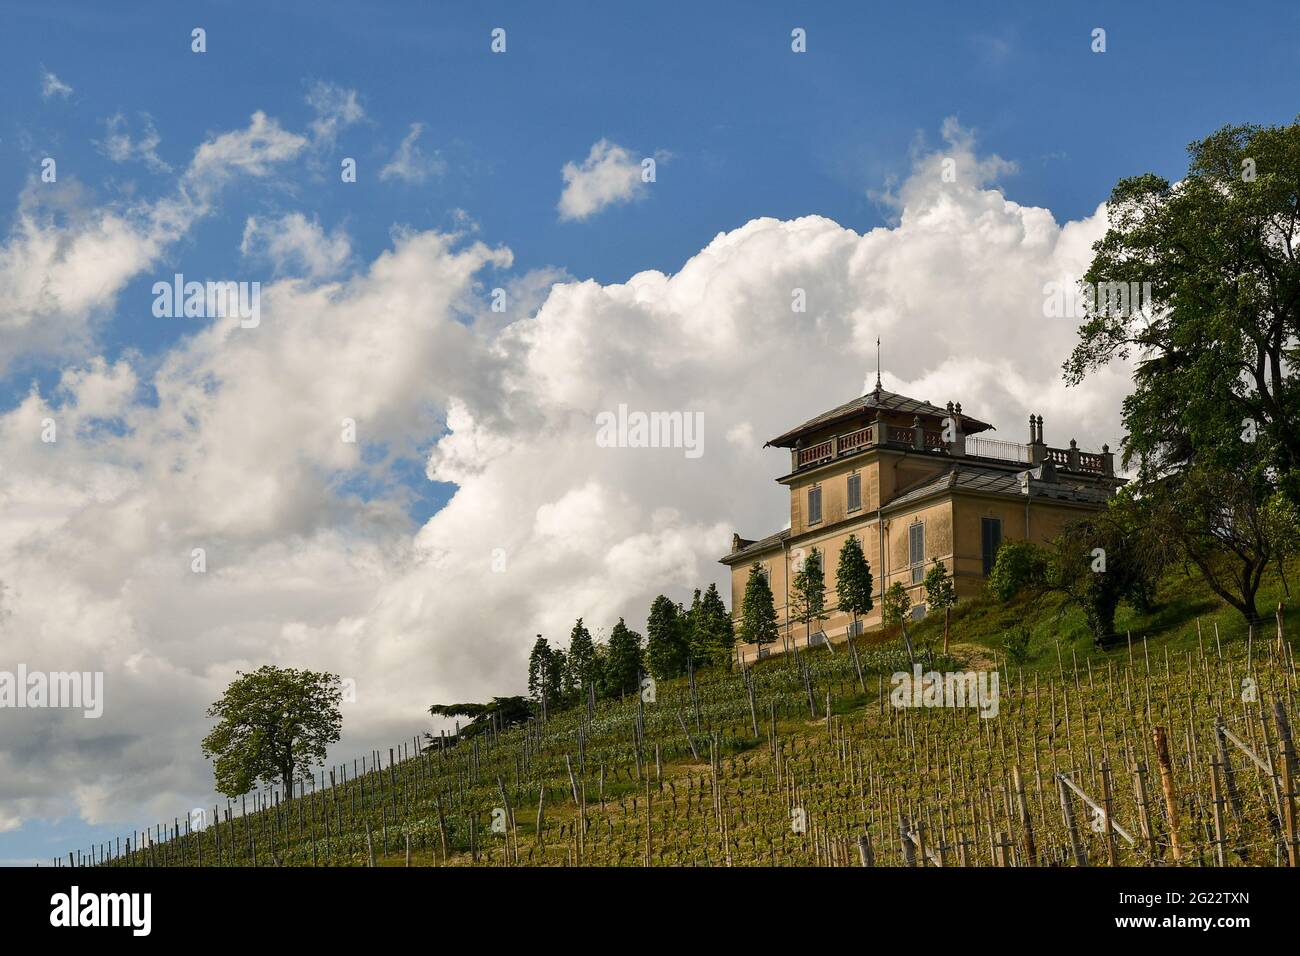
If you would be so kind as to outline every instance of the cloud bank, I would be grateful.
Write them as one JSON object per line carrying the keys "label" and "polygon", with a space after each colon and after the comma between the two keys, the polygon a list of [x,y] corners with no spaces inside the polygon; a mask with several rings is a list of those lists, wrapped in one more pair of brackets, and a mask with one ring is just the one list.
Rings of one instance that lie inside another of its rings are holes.
{"label": "cloud bank", "polygon": [[[0,284],[19,304],[2,316],[11,357],[50,344],[29,328],[38,313],[79,332],[82,342],[49,395],[35,389],[0,417],[0,621],[5,659],[43,670],[104,670],[106,707],[99,721],[71,711],[9,711],[0,715],[0,828],[70,813],[131,828],[211,801],[211,774],[199,752],[207,708],[237,671],[268,663],[330,670],[356,681],[358,700],[345,706],[340,759],[406,738],[430,726],[422,714],[429,703],[520,691],[533,634],[563,638],[576,616],[606,628],[623,615],[640,630],[651,598],[719,580],[732,529],[753,538],[784,526],[787,499],[772,479],[789,465],[785,452],[760,449],[763,439],[861,392],[874,377],[876,336],[884,341],[885,386],[940,404],[951,399],[1021,441],[1028,412],[1044,414],[1049,443],[1118,444],[1122,368],[1067,391],[1058,370],[1074,339],[1072,322],[1043,318],[1043,284],[1083,272],[1104,214],[1059,224],[1048,210],[1018,205],[990,183],[1005,168],[953,125],[941,150],[918,156],[911,176],[895,190],[897,222],[861,235],[826,218],[756,219],[711,239],[673,275],[647,270],[619,284],[522,278],[540,305],[490,313],[485,290],[509,283],[510,250],[461,234],[399,231],[385,253],[346,272],[347,238],[297,214],[252,226],[249,252],[274,258],[281,277],[263,289],[261,325],[243,330],[236,319],[197,322],[195,331],[155,362],[98,355],[92,318],[237,176],[265,175],[304,143],[258,113],[246,128],[203,143],[166,204],[128,212],[97,210],[70,227],[24,212],[0,255]],[[705,454],[692,460],[677,449],[599,447],[595,417],[619,408],[703,413]],[[412,526],[393,463],[415,456],[431,479],[456,485],[451,501],[420,527]],[[207,573],[192,572],[192,549],[205,549]],[[41,441],[44,421],[57,423],[57,442]],[[807,311],[791,310],[795,289],[805,292]],[[344,421],[355,422],[357,442],[344,441]]]}

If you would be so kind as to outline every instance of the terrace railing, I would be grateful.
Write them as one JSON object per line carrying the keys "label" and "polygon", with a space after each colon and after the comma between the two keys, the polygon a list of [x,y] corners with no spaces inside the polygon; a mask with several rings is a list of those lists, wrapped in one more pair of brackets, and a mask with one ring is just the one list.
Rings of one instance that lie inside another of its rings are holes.
{"label": "terrace railing", "polygon": [[[792,464],[795,470],[820,464],[866,447],[881,444],[881,431],[885,436],[885,443],[917,448],[917,435],[913,428],[885,424],[882,428],[874,423],[850,432],[835,436],[811,446],[795,451]],[[1031,465],[1035,463],[1032,445],[973,436],[965,436],[964,457]],[[1103,476],[1109,474],[1106,454],[1083,452],[1072,442],[1070,448],[1042,447],[1042,461],[1049,461],[1065,471]],[[922,433],[922,447],[931,453],[950,454],[949,446],[940,431],[926,430]]]}

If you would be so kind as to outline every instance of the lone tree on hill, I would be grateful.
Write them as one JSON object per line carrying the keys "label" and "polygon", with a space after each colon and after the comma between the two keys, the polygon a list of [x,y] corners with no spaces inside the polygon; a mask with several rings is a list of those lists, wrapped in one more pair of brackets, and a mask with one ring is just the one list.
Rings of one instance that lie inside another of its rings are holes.
{"label": "lone tree on hill", "polygon": [[251,673],[237,672],[238,676],[206,713],[220,722],[202,741],[203,753],[214,762],[216,789],[231,798],[248,792],[259,779],[268,785],[278,781],[291,799],[295,774],[309,772],[314,765],[325,761],[328,747],[340,739],[342,717],[340,707],[342,696],[341,679],[333,674],[265,666]]}
{"label": "lone tree on hill", "polygon": [[777,641],[777,621],[772,592],[767,577],[759,563],[755,561],[751,566],[742,602],[742,609],[739,633],[741,643],[764,645]]}

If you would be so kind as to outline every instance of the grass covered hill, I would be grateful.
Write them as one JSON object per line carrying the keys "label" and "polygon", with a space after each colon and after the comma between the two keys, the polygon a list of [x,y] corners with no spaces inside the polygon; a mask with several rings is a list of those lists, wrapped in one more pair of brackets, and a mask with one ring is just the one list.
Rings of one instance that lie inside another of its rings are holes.
{"label": "grass covered hill", "polygon": [[[953,612],[948,656],[942,656],[942,619],[926,620],[911,631],[925,670],[982,670],[990,688],[996,670],[996,717],[975,707],[894,706],[891,677],[913,665],[896,636],[867,634],[854,648],[821,646],[770,659],[744,671],[710,668],[689,679],[659,682],[652,701],[636,695],[421,751],[413,744],[327,769],[290,802],[266,791],[219,809],[220,819],[195,832],[183,820],[60,860],[60,864],[264,866],[1018,865],[1285,864],[1295,851],[1294,763],[1289,724],[1298,707],[1294,656],[1271,619],[1249,633],[1242,619],[1181,576],[1165,578],[1151,614],[1122,610],[1117,625],[1132,636],[1113,651],[1097,651],[1079,613],[1051,597],[971,601]],[[1281,584],[1263,594],[1261,606],[1277,605]],[[1287,612],[1287,635],[1300,624]]]}

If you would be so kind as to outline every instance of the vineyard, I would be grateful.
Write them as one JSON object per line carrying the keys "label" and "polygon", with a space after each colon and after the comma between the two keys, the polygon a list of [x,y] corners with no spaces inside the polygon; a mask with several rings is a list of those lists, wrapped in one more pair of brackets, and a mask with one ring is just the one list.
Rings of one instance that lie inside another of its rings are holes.
{"label": "vineyard", "polygon": [[914,664],[896,642],[803,648],[743,670],[705,670],[636,695],[461,740],[415,741],[320,772],[288,800],[270,789],[214,809],[202,830],[183,819],[58,861],[59,865],[156,866],[1154,866],[1297,866],[1296,759],[1289,719],[1297,705],[1295,661],[1281,630],[1232,633],[1197,622],[1184,645],[1158,649],[1135,637],[1118,650],[1080,660],[1070,646],[1036,668],[1019,668],[978,645],[954,645],[952,657],[922,650],[924,670],[996,672],[996,715],[974,707],[895,706],[890,677]]}

